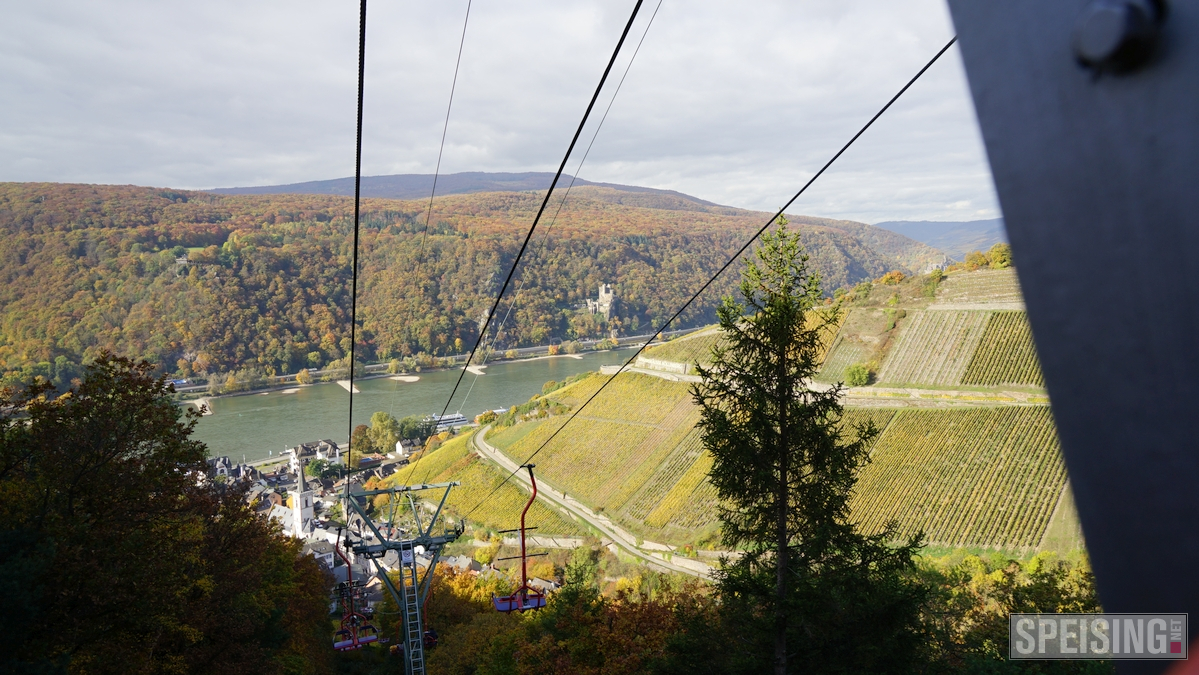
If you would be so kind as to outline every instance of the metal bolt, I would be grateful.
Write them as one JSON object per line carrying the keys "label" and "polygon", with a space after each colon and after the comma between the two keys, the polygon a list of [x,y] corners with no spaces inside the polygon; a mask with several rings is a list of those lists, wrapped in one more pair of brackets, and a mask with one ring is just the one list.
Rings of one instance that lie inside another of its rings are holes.
{"label": "metal bolt", "polygon": [[1074,35],[1074,52],[1081,64],[1099,70],[1127,71],[1141,65],[1149,56],[1158,35],[1158,25],[1164,17],[1164,5],[1161,1],[1139,0],[1095,0],[1085,7],[1076,25]]}

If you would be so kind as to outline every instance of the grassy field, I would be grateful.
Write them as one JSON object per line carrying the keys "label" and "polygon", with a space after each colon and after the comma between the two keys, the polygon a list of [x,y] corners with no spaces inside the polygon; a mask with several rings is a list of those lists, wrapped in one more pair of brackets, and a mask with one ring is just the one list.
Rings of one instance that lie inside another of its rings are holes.
{"label": "grassy field", "polygon": [[906,383],[952,387],[961,384],[963,376],[983,336],[989,313],[977,311],[921,311],[909,317],[909,323],[900,334],[894,347],[882,366],[878,379],[881,385],[901,385]]}
{"label": "grassy field", "polygon": [[1026,313],[1019,311],[994,312],[987,324],[984,334],[961,380],[963,385],[992,385],[1019,384],[1043,387],[1044,382]]}
{"label": "grassy field", "polygon": [[[383,487],[420,482],[430,483],[458,481],[463,485],[451,489],[447,503],[447,510],[452,514],[460,517],[482,502],[469,516],[469,521],[494,529],[509,529],[519,525],[519,515],[528,499],[528,493],[513,481],[509,481],[493,494],[487,496],[507,476],[501,470],[470,452],[468,444],[469,434],[463,434],[449,441],[408,467],[404,467],[383,482]],[[555,535],[578,535],[584,532],[583,528],[568,516],[538,500],[530,510],[526,521],[528,526],[538,526],[538,534]]]}

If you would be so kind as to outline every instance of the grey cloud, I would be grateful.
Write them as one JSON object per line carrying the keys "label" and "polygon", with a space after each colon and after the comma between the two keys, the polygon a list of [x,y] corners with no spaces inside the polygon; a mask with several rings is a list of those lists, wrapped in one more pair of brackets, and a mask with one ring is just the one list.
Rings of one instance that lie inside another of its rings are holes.
{"label": "grey cloud", "polygon": [[[295,182],[352,175],[356,73],[357,2],[239,2],[216,0],[204,3],[87,2],[21,3],[8,9],[0,34],[0,84],[8,99],[0,111],[0,180],[39,180],[207,187]],[[940,0],[888,0],[732,3],[709,0],[665,0],[582,173],[588,179],[675,189],[721,203],[769,210],[780,205],[953,34],[947,13]],[[516,0],[499,3],[475,0],[441,171],[514,171],[555,169],[631,7],[631,2]],[[961,66],[954,48],[792,210],[796,212],[864,220],[985,218],[999,215]],[[462,2],[370,4],[364,162],[366,174],[433,172],[465,6]],[[612,78],[618,78],[656,2],[648,0]]]}

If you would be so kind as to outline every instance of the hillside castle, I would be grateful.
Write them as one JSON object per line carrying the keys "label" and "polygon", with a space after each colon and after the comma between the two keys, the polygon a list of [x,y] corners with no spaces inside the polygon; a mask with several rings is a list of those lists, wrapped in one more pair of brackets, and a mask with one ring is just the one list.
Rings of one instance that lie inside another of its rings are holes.
{"label": "hillside castle", "polygon": [[602,314],[606,320],[610,319],[613,307],[615,303],[615,296],[610,284],[602,283],[599,286],[598,296],[597,300],[586,299],[586,302],[588,311],[593,314]]}

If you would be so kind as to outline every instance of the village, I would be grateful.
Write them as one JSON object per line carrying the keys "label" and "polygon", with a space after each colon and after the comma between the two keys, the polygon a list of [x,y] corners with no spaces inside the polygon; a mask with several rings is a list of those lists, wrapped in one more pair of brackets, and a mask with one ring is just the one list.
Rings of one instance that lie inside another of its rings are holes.
{"label": "village", "polygon": [[[348,454],[335,440],[324,439],[290,447],[268,460],[236,463],[226,456],[208,458],[207,474],[199,480],[221,483],[247,482],[246,503],[260,515],[278,526],[283,535],[302,541],[302,554],[312,556],[340,585],[350,580],[364,580],[365,613],[369,618],[383,599],[387,590],[377,574],[379,566],[387,573],[398,572],[401,566],[398,551],[390,550],[380,557],[369,559],[358,555],[345,543],[348,533],[368,544],[379,543],[367,524],[344,500],[353,499],[362,508],[368,507],[367,484],[391,477],[424,447],[423,439],[400,439],[393,453],[365,455],[357,459],[358,469],[347,473]],[[428,552],[418,549],[415,553],[415,564],[423,570],[438,564],[447,566],[460,575],[507,578],[507,572],[489,563],[485,564],[466,554],[453,555],[435,560]],[[433,433],[453,432],[472,425],[462,414],[431,415]],[[543,593],[557,591],[558,582],[534,577],[528,584]],[[568,546],[581,544],[581,540],[556,542]],[[505,545],[516,544],[516,538],[510,537],[501,541]],[[489,542],[473,541],[475,547],[489,546]],[[335,610],[337,603],[333,600],[330,611]]]}

